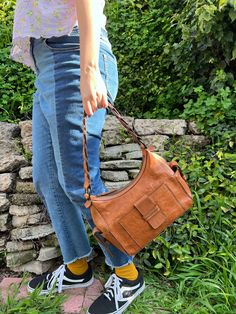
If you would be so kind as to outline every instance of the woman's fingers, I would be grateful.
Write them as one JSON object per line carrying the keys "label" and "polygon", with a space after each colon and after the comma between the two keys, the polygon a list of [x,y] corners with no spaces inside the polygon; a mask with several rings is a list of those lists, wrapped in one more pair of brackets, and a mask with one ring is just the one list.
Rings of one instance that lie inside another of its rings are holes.
{"label": "woman's fingers", "polygon": [[86,113],[89,117],[92,116],[95,111],[100,108],[108,108],[107,91],[105,83],[102,78],[101,75],[100,71],[96,71],[98,72],[92,72],[87,76],[83,76],[81,77],[80,86],[83,102],[83,106]]}
{"label": "woman's fingers", "polygon": [[107,99],[107,95],[106,94],[97,92],[97,107],[100,108],[106,108],[108,105]]}
{"label": "woman's fingers", "polygon": [[84,107],[85,113],[86,113],[88,117],[92,116],[93,112],[92,107],[89,100],[85,100],[87,101],[84,101]]}
{"label": "woman's fingers", "polygon": [[95,111],[100,108],[107,108],[108,106],[107,96],[103,94],[101,94],[95,99],[94,100],[92,96],[90,99],[91,100],[88,100],[84,101],[84,108],[86,113],[89,117],[92,116]]}
{"label": "woman's fingers", "polygon": [[108,95],[102,94],[101,102],[100,105],[101,103],[101,108],[107,108],[108,107],[108,103],[107,96]]}
{"label": "woman's fingers", "polygon": [[88,116],[90,116],[96,111],[98,107],[97,105],[97,101],[93,94],[91,92],[90,97],[83,99],[83,106],[85,111]]}
{"label": "woman's fingers", "polygon": [[90,104],[92,108],[92,110],[94,113],[97,109],[97,105],[96,94],[95,93],[91,93],[89,101],[90,101]]}

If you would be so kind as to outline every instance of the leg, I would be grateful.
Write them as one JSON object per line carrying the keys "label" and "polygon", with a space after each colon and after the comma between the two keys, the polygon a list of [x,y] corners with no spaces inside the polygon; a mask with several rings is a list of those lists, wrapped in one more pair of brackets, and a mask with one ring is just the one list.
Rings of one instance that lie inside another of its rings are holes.
{"label": "leg", "polygon": [[[60,215],[55,217],[51,214],[52,219],[62,219],[62,226],[66,231],[65,244],[77,248],[79,242],[83,241],[83,237],[74,238],[69,232],[70,228],[80,229],[83,234],[86,228],[78,228],[77,222],[82,222],[81,212],[86,217],[92,228],[93,224],[90,211],[83,206],[85,200],[83,186],[84,180],[82,150],[82,125],[83,109],[79,86],[80,73],[79,64],[78,42],[71,42],[64,52],[56,46],[49,46],[40,38],[37,42],[36,58],[38,74],[35,85],[40,96],[40,108],[49,128],[50,138],[54,156],[55,178],[49,171],[47,179],[52,183],[50,187],[53,191],[54,179],[56,178],[63,191],[62,198],[67,197],[67,199],[74,207],[73,213],[68,213],[68,209],[63,206],[59,208]],[[106,109],[99,109],[87,123],[88,135],[88,158],[92,187],[92,193],[97,194],[107,190],[100,177],[99,149],[102,129],[105,119]],[[115,294],[123,285],[130,291],[133,297],[123,301],[122,308],[126,308],[129,304],[145,287],[140,273],[136,280],[127,281],[113,274],[106,286],[109,291],[116,288],[110,297],[106,292],[89,308],[89,313],[119,313],[120,306],[117,302],[121,295]],[[99,64],[101,73],[111,95],[115,98],[118,86],[116,62],[109,48],[100,46]],[[113,254],[112,258],[104,252],[106,256],[106,264],[116,268],[120,268],[132,263],[133,257],[125,254],[111,245],[110,249]],[[63,266],[51,274],[45,276],[47,284],[46,290],[51,287],[54,282],[58,283],[58,291],[62,290],[64,280],[68,275]],[[51,196],[43,186],[43,180],[38,177],[38,184],[35,170],[35,184],[47,205],[49,212],[54,213],[53,205],[58,205],[62,196],[57,194],[55,201],[49,205]],[[90,283],[91,276],[88,270],[86,284]],[[57,40],[72,40],[68,36],[56,39]],[[102,300],[102,307],[97,306]],[[84,248],[84,242],[79,244]],[[85,280],[82,275],[79,280]],[[111,311],[111,307],[118,311]],[[75,213],[79,213],[78,218]]]}
{"label": "leg", "polygon": [[[41,108],[43,102],[43,98],[37,91],[34,95],[33,108],[32,131],[33,153],[33,181],[36,190],[41,197],[48,211],[52,224],[57,236],[65,263],[69,263],[77,259],[89,255],[91,251],[82,216],[80,211],[76,210],[74,206],[70,201],[61,186],[58,180],[57,171],[49,127],[48,123],[43,114]],[[70,223],[75,220],[75,223]]]}
{"label": "leg", "polygon": [[[49,125],[53,149],[56,163],[58,180],[63,190],[75,208],[75,212],[82,212],[92,228],[94,226],[89,209],[85,209],[84,205],[84,177],[82,151],[82,128],[83,108],[79,85],[80,77],[80,57],[79,52],[75,46],[70,50],[63,51],[58,49],[58,39],[56,39],[57,45],[50,39],[45,47],[44,43],[39,43],[36,55],[37,64],[40,71],[36,83],[36,87],[43,96],[44,101],[41,102],[41,109]],[[105,121],[106,113],[106,109],[99,109],[95,113],[87,122],[88,138],[88,158],[90,173],[92,184],[92,193],[97,194],[107,191],[101,179],[100,174],[99,145],[100,147],[102,129]],[[106,83],[110,94],[115,98],[118,86],[117,71],[117,66],[114,58],[108,48],[101,44],[100,51],[99,65],[102,76]],[[110,249],[113,254],[112,260],[105,250],[107,264],[113,267],[120,267],[131,263],[133,258],[120,251],[112,245]],[[78,225],[76,220],[71,219],[68,225],[76,228]],[[78,244],[78,237],[77,241],[73,243],[73,247]],[[63,41],[70,39],[68,35]],[[60,48],[64,47],[62,42]]]}
{"label": "leg", "polygon": [[[58,180],[57,171],[49,127],[47,121],[42,112],[41,107],[43,100],[37,90],[34,95],[33,106],[33,120],[32,127],[33,149],[33,181],[36,190],[41,197],[48,212],[54,229],[58,238],[64,261],[68,263],[82,258],[89,255],[91,251],[81,212],[75,210],[75,208],[68,198],[61,186]],[[59,293],[63,289],[79,287],[87,287],[93,283],[93,274],[90,265],[85,273],[81,276],[72,274],[65,265],[61,265],[58,269],[51,273],[47,273],[32,279],[28,284],[28,291],[32,292],[39,286],[43,284],[40,294],[47,294],[55,287]],[[75,221],[77,224],[70,224],[71,221]]]}

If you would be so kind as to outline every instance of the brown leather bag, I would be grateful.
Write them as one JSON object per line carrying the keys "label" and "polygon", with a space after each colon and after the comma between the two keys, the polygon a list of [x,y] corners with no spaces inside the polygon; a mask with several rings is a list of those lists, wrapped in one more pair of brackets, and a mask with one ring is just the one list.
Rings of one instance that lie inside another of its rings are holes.
{"label": "brown leather bag", "polygon": [[103,193],[99,195],[90,195],[90,181],[87,158],[86,119],[86,114],[84,114],[83,123],[83,145],[84,173],[85,177],[84,184],[86,201],[85,206],[90,208],[92,217],[96,227],[93,231],[95,238],[103,244],[108,249],[107,244],[107,240],[119,249],[129,255],[135,255],[179,217],[185,213],[192,205],[192,196],[178,163],[174,161],[169,163],[167,161],[147,147],[133,129],[131,129],[116,109],[109,103],[109,107],[111,111],[132,136],[136,142],[140,144],[143,156],[141,169],[138,175],[124,188]]}

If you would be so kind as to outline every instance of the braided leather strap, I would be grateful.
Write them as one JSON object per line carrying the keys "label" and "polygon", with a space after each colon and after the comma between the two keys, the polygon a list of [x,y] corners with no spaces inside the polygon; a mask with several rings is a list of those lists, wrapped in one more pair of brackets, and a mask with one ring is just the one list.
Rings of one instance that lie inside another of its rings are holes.
{"label": "braided leather strap", "polygon": [[90,177],[88,165],[88,155],[87,144],[86,127],[86,114],[84,110],[83,121],[83,158],[84,176],[84,187],[85,193],[84,195],[86,199],[89,199],[90,195],[90,189],[91,191],[90,182]]}
{"label": "braided leather strap", "polygon": [[[84,175],[84,187],[85,193],[84,195],[86,199],[89,199],[90,197],[91,186],[90,183],[91,182],[89,173],[88,162],[88,155],[86,129],[86,114],[84,110],[83,121],[83,155]],[[118,111],[112,104],[108,102],[108,107],[114,115],[124,127],[130,135],[131,135],[135,142],[137,142],[141,147],[146,149],[147,147],[140,137],[127,123]]]}

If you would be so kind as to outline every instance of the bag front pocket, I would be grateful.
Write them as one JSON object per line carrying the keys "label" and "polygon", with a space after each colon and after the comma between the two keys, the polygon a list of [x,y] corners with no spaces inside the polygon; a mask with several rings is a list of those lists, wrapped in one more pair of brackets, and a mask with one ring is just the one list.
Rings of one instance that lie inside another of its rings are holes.
{"label": "bag front pocket", "polygon": [[[150,195],[145,195],[139,200],[135,203],[133,209],[121,218],[118,223],[123,229],[123,237],[121,232],[122,241],[128,242],[128,238],[142,248],[149,242],[155,238],[159,234],[177,218],[182,215],[185,211],[172,192],[165,183],[163,184],[154,191]],[[116,237],[120,237],[119,236],[117,231]]]}

